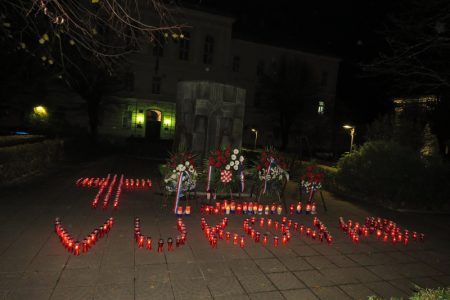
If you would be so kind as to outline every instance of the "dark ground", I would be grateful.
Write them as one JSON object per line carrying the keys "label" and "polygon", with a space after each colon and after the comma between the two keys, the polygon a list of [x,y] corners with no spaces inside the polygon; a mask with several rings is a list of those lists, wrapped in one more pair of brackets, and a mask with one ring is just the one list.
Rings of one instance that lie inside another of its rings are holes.
{"label": "dark ground", "polygon": [[[133,237],[133,221],[135,217],[141,217],[143,234],[152,236],[154,240],[176,236],[176,219],[171,213],[172,197],[167,200],[160,195],[157,187],[150,191],[122,192],[120,208],[116,211],[89,208],[97,189],[76,188],[74,182],[80,177],[102,177],[109,173],[124,174],[128,177],[151,177],[156,184],[158,180],[156,163],[150,160],[116,156],[110,156],[87,163],[65,164],[45,175],[0,190],[0,296],[6,299],[227,299],[365,299],[369,294],[384,297],[410,295],[418,285],[424,287],[450,286],[449,223],[448,216],[396,213],[379,208],[359,206],[336,198],[324,191],[328,213],[319,206],[317,217],[328,226],[335,239],[334,245],[329,246],[294,233],[291,241],[284,247],[262,246],[246,238],[246,247],[242,249],[224,241],[219,241],[218,249],[212,250],[201,231],[198,204],[202,201],[193,202],[193,215],[185,220],[188,232],[188,243],[172,252],[157,253],[154,248],[152,252],[136,248]],[[339,216],[363,223],[367,215],[393,219],[399,226],[426,233],[425,243],[411,242],[408,246],[387,244],[370,237],[356,245],[336,227]],[[66,252],[53,231],[54,218],[58,217],[75,237],[82,238],[110,216],[114,216],[116,222],[109,235],[102,239],[87,253],[77,257]],[[242,234],[242,216],[229,216],[229,231]],[[312,216],[293,215],[291,220],[311,226]],[[295,192],[294,185],[289,185],[286,195],[287,199],[294,199]],[[207,216],[208,224],[216,224],[221,217]],[[282,219],[275,215],[274,220]]]}

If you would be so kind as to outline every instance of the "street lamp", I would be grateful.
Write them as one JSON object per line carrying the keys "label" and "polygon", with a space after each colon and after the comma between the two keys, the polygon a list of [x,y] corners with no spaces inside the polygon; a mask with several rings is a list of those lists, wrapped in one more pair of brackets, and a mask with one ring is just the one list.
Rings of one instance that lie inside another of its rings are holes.
{"label": "street lamp", "polygon": [[350,142],[350,152],[352,151],[353,147],[354,138],[355,132],[355,127],[350,125],[344,125],[343,128],[350,130],[351,141]]}
{"label": "street lamp", "polygon": [[254,148],[255,150],[256,148],[257,143],[258,131],[256,129],[252,128],[251,131],[255,133]]}

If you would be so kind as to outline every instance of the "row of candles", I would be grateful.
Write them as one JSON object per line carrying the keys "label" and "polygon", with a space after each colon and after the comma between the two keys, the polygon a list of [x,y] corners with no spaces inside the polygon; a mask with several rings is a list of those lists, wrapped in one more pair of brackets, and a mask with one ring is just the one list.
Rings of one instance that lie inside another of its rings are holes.
{"label": "row of candles", "polygon": [[413,240],[418,241],[416,240],[424,241],[424,234],[415,231],[411,232],[407,229],[401,229],[396,223],[391,220],[385,219],[378,217],[367,217],[364,224],[360,224],[351,220],[345,221],[341,216],[339,219],[339,227],[350,236],[353,242],[358,243],[363,236],[366,237],[375,233],[376,238],[385,242],[391,241],[394,244],[401,243],[405,245],[408,245],[410,238],[410,233]]}
{"label": "row of candles", "polygon": [[[316,217],[313,219],[313,227],[317,228],[318,231],[309,227],[305,227],[302,223],[299,226],[298,222],[294,222],[286,217],[282,218],[281,223],[270,218],[266,219],[262,216],[257,223],[255,216],[251,218],[248,218],[243,221],[243,231],[256,243],[261,242],[265,247],[268,243],[270,232],[262,233],[256,229],[255,224],[258,223],[260,227],[272,228],[272,223],[274,229],[281,231],[281,242],[284,247],[291,238],[291,227],[294,231],[298,231],[302,236],[305,232],[305,235],[315,240],[317,239],[322,242],[325,240],[329,244],[331,244],[333,239],[326,226]],[[209,226],[205,219],[206,218],[201,218],[201,228],[209,242],[212,248],[217,248],[218,240],[224,240],[229,241],[232,239],[234,245],[240,245],[241,249],[245,247],[245,236],[225,231],[225,229],[228,224],[228,218],[224,217],[216,226]],[[274,247],[278,247],[280,241],[280,237],[278,235],[274,235],[273,240]]]}
{"label": "row of candles", "polygon": [[[139,248],[144,248],[151,251],[153,246],[152,237],[148,236],[141,235],[141,226],[139,218],[135,218],[134,231],[134,235],[136,243]],[[186,227],[181,218],[178,218],[177,223],[177,228],[180,234],[176,238],[176,247],[178,248],[186,243],[187,236],[187,232]],[[164,239],[160,238],[158,241],[157,250],[160,253],[164,251]],[[167,250],[170,252],[174,250],[173,245],[173,240],[170,236],[167,240]]]}
{"label": "row of candles", "polygon": [[149,179],[127,179],[129,178],[125,179],[125,185],[126,189],[142,189],[151,188],[152,186],[152,181]]}
{"label": "row of candles", "polygon": [[[248,202],[236,203],[232,201],[225,200],[221,202],[216,202],[215,205],[202,205],[200,209],[201,214],[207,215],[210,214],[218,215],[219,214],[239,214],[254,214],[263,215],[276,214],[281,215],[283,211],[282,205],[278,205],[274,203],[271,205],[265,205],[259,204],[255,202]],[[296,204],[291,204],[289,208],[290,215],[295,213],[300,214],[304,213],[307,214],[316,214],[316,206],[314,202],[309,202],[304,205],[303,206],[301,201]]]}
{"label": "row of candles", "polygon": [[74,239],[70,234],[63,226],[59,218],[56,218],[54,225],[55,232],[59,237],[61,242],[68,252],[72,253],[77,256],[81,253],[85,253],[89,251],[90,248],[94,246],[97,241],[105,236],[111,230],[114,221],[112,217],[110,217],[97,229],[95,229],[82,240],[82,242]]}
{"label": "row of candles", "polygon": [[86,177],[79,178],[76,182],[76,186],[79,187],[101,187],[107,183],[110,177],[110,175],[109,173],[107,178],[92,178]]}
{"label": "row of candles", "polygon": [[[109,173],[107,177],[108,178],[93,178],[85,177],[79,178],[76,182],[76,186],[79,187],[98,187],[100,188],[104,186],[108,186],[111,175]],[[152,186],[152,181],[149,179],[134,179],[126,178],[124,182],[126,189],[140,189],[151,188]]]}
{"label": "row of candles", "polygon": [[182,215],[189,216],[191,215],[191,206],[187,205],[184,210],[183,207],[184,206],[178,206],[177,209],[176,215],[179,216],[184,216]]}

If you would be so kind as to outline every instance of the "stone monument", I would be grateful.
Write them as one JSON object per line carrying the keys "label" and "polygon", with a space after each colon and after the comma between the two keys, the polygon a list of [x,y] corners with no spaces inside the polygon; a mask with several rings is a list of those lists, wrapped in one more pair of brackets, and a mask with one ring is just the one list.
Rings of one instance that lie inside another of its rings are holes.
{"label": "stone monument", "polygon": [[182,81],[177,84],[176,127],[174,146],[176,150],[180,145],[184,145],[186,149],[190,150],[201,155],[202,158],[206,157],[210,151],[230,145],[233,147],[241,147],[242,141],[244,110],[245,112],[245,99],[246,93],[245,89],[230,85],[207,81]]}

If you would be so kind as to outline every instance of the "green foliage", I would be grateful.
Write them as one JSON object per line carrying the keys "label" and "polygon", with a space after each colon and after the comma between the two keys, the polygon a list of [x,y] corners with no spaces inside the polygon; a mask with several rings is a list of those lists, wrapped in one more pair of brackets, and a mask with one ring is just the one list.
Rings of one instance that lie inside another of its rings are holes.
{"label": "green foliage", "polygon": [[337,186],[347,192],[365,196],[373,200],[380,201],[384,204],[396,207],[423,208],[433,209],[445,207],[450,184],[450,168],[437,159],[423,159],[417,151],[393,141],[373,141],[366,143],[360,148],[342,157],[338,163],[338,170],[335,176],[335,181]]}
{"label": "green foliage", "polygon": [[[448,287],[446,288],[425,289],[421,289],[408,298],[410,300],[446,300],[450,299],[450,288]],[[368,300],[378,300],[382,298],[380,298],[376,296],[370,296],[369,295]],[[394,300],[401,299],[403,298],[391,297],[390,300]]]}

